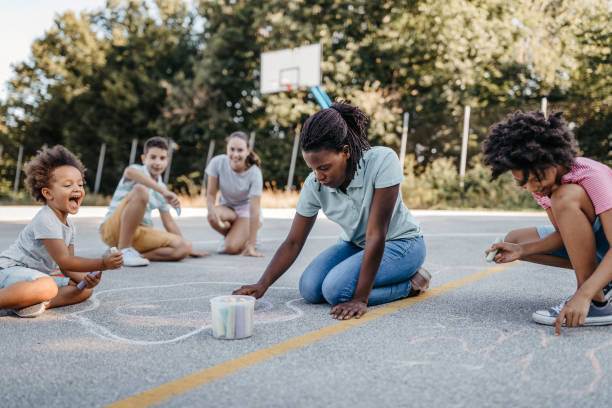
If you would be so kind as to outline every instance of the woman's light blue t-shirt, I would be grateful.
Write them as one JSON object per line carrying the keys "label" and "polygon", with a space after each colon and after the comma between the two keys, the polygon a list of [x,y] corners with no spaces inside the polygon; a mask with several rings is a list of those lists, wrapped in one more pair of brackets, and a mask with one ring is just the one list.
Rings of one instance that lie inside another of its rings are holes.
{"label": "woman's light blue t-shirt", "polygon": [[[358,169],[345,194],[341,190],[320,185],[313,172],[307,178],[301,190],[296,210],[301,216],[312,217],[321,209],[328,218],[338,224],[343,230],[341,239],[365,248],[366,232],[369,215],[375,189],[384,188],[400,184],[403,179],[403,175],[397,155],[393,150],[385,147],[374,147],[364,152]],[[387,233],[386,241],[417,237],[422,236],[420,225],[403,203],[400,192],[397,198]]]}

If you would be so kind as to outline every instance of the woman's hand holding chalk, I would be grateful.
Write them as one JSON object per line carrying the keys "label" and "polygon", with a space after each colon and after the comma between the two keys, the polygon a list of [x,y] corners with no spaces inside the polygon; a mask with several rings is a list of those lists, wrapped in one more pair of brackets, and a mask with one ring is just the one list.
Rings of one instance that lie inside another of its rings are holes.
{"label": "woman's hand holding chalk", "polygon": [[[494,259],[498,251],[497,249],[488,253],[486,260],[488,262],[493,262]],[[503,242],[504,241],[500,238],[496,238],[493,244],[498,244]]]}
{"label": "woman's hand holding chalk", "polygon": [[[83,290],[84,289],[86,285],[86,281],[84,280],[82,280],[82,281],[78,283],[77,287],[79,290]],[[100,275],[101,271],[95,271],[88,274],[89,276],[96,277]],[[115,253],[118,252],[117,248],[115,247],[111,247],[110,251],[111,253]]]}

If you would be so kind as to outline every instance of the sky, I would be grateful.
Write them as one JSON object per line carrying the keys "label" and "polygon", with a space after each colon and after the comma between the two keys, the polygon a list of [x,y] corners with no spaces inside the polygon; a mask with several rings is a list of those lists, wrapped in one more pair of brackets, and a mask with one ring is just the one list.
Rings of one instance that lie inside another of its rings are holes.
{"label": "sky", "polygon": [[11,64],[15,64],[25,60],[30,56],[30,46],[35,39],[43,36],[44,32],[52,26],[54,16],[69,10],[77,12],[94,10],[104,6],[106,0],[0,0],[0,99],[4,99],[6,95],[6,83],[12,75]]}

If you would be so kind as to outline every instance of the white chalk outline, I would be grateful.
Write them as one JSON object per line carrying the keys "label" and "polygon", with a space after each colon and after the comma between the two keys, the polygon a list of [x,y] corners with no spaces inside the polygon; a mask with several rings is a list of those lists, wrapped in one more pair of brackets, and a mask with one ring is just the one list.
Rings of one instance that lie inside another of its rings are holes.
{"label": "white chalk outline", "polygon": [[[166,288],[189,285],[205,284],[226,285],[243,285],[243,282],[224,282],[196,281],[194,282],[184,282],[175,284],[118,288],[96,292],[87,300],[92,303],[90,307],[69,314],[64,317],[68,320],[78,322],[87,328],[89,332],[104,339],[132,345],[155,345],[175,343],[211,328],[210,324],[204,325],[185,334],[169,340],[150,341],[140,340],[135,340],[122,337],[113,333],[107,328],[82,315],[87,312],[93,311],[99,307],[101,303],[98,297],[103,294],[122,291],[143,289]],[[283,322],[296,319],[304,315],[304,312],[292,304],[303,299],[302,297],[285,302],[285,306],[294,311],[295,314],[281,319],[262,322],[254,321],[254,324],[262,324]],[[297,291],[297,288],[281,287],[269,287],[269,289],[286,290],[292,290]],[[265,303],[272,303],[266,300]]]}

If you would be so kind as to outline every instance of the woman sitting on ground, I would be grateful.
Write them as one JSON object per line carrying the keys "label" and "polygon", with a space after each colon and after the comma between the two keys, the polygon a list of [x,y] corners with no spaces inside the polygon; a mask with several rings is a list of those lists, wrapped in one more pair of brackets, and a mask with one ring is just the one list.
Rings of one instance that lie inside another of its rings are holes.
{"label": "woman sitting on ground", "polygon": [[297,213],[288,236],[279,248],[257,284],[240,287],[234,294],[251,295],[258,298],[291,266],[300,252],[315,222],[319,209],[344,230],[339,242],[318,255],[303,272],[299,284],[300,293],[310,303],[327,302],[333,306],[330,312],[336,319],[358,318],[366,312],[367,306],[389,302],[418,294],[429,286],[430,274],[421,267],[425,258],[425,246],[420,227],[402,201],[399,187],[404,175],[395,151],[385,147],[369,147],[365,125],[368,117],[359,109],[346,103],[334,103],[330,108],[317,112],[305,122],[302,132],[301,148],[304,160],[313,171],[304,182],[296,209]]}

